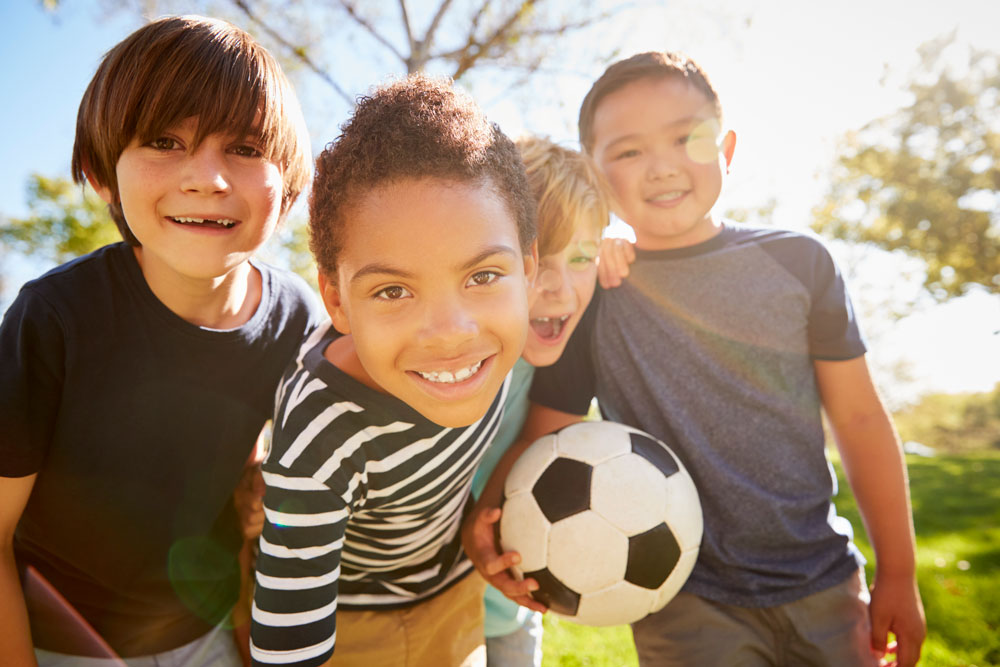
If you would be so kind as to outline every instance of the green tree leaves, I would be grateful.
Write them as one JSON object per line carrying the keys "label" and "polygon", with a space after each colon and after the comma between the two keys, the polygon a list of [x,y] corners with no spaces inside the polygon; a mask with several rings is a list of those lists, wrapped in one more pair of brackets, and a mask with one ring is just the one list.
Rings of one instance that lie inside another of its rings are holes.
{"label": "green tree leaves", "polygon": [[928,267],[924,286],[939,300],[962,295],[976,285],[995,293],[1000,292],[1000,112],[1000,53],[972,50],[968,54],[966,71],[958,75],[946,60],[953,55],[953,35],[924,45],[920,51],[921,64],[908,86],[914,101],[894,114],[870,122],[854,135],[848,137],[835,166],[828,200],[815,210],[814,227],[817,231],[850,241],[870,243],[887,250],[900,250],[921,257]]}

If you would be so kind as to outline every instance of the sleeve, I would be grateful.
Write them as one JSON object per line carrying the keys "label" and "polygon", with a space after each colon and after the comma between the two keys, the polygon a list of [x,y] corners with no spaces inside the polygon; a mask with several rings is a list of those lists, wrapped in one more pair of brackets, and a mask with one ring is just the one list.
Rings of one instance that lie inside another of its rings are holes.
{"label": "sleeve", "polygon": [[810,282],[807,286],[811,295],[811,304],[807,331],[810,355],[815,359],[826,360],[845,360],[855,358],[865,354],[866,348],[844,278],[827,248],[816,240],[816,255]]}
{"label": "sleeve", "polygon": [[549,408],[573,414],[584,415],[588,412],[591,400],[596,395],[596,378],[593,366],[592,344],[593,330],[600,293],[598,289],[558,361],[551,366],[537,368],[535,374],[530,393],[531,401]]}
{"label": "sleeve", "polygon": [[6,312],[0,327],[0,476],[19,477],[38,472],[46,456],[60,406],[66,353],[64,328],[54,308],[34,289],[25,286]]}
{"label": "sleeve", "polygon": [[251,654],[254,665],[292,665],[299,667],[322,665],[333,653],[336,630],[336,611],[342,549],[350,505],[327,485],[312,478],[265,461],[264,476],[267,487],[264,502],[266,520],[260,540],[251,628]]}

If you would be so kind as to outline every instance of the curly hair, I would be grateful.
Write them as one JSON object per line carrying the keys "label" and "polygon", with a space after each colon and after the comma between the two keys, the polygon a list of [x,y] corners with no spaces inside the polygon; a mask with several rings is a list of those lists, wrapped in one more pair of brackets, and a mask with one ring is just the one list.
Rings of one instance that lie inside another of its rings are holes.
{"label": "curly hair", "polygon": [[713,106],[717,118],[722,122],[722,108],[716,91],[703,69],[691,58],[679,52],[646,52],[637,54],[614,63],[597,79],[581,104],[578,123],[580,145],[587,154],[591,153],[593,148],[593,122],[597,107],[603,98],[633,82],[642,79],[658,79],[670,77],[677,77],[685,80],[702,92]]}
{"label": "curly hair", "polygon": [[309,204],[310,248],[322,273],[334,277],[351,208],[363,195],[378,187],[407,179],[434,178],[457,182],[490,185],[503,202],[516,224],[522,250],[527,251],[535,237],[535,204],[518,151],[513,142],[494,124],[490,123],[470,97],[455,90],[450,80],[416,74],[376,88],[370,95],[360,98],[352,116],[341,128],[341,135],[328,145],[318,157]]}

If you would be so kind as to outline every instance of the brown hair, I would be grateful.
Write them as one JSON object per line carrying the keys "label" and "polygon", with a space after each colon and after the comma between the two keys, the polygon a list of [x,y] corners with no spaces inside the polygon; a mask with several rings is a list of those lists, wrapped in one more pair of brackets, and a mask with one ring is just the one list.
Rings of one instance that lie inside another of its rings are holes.
{"label": "brown hair", "polygon": [[455,90],[450,80],[416,74],[377,88],[371,94],[360,98],[352,116],[342,127],[341,135],[327,146],[317,158],[315,176],[310,198],[310,246],[320,270],[328,277],[334,276],[352,203],[372,189],[405,179],[435,178],[459,182],[489,185],[505,205],[516,225],[522,250],[527,251],[535,237],[535,206],[518,151],[512,141],[494,124],[490,123],[470,97]]}
{"label": "brown hair", "polygon": [[537,203],[539,256],[561,252],[570,241],[578,226],[586,226],[598,236],[609,221],[609,197],[606,184],[587,156],[573,150],[559,146],[548,139],[539,137],[524,137],[516,141],[526,168],[528,180]]}
{"label": "brown hair", "polygon": [[655,79],[670,77],[678,77],[684,79],[703,93],[713,106],[717,118],[722,122],[722,111],[718,96],[707,75],[698,64],[683,54],[676,52],[644,52],[611,64],[595,82],[581,104],[578,124],[580,144],[589,155],[593,148],[593,124],[595,112],[601,100],[608,95],[635,81],[648,78]]}
{"label": "brown hair", "polygon": [[132,246],[140,245],[127,226],[118,198],[117,161],[133,139],[145,144],[188,117],[198,117],[195,147],[210,134],[219,133],[240,138],[253,137],[259,144],[265,158],[282,166],[284,186],[281,213],[286,213],[310,179],[310,151],[304,121],[295,95],[275,59],[246,32],[226,22],[197,16],[160,18],[137,30],[106,53],[84,95],[79,108],[72,162],[73,179],[81,184],[89,174],[96,182],[110,189],[114,198],[108,209],[124,239]]}

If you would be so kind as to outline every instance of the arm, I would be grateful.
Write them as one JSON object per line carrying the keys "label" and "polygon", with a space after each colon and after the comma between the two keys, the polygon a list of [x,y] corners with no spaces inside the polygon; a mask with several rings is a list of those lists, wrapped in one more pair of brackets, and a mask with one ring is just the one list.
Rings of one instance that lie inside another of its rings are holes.
{"label": "arm", "polygon": [[520,556],[515,552],[500,553],[495,538],[494,524],[499,520],[501,513],[500,507],[504,482],[510,469],[523,451],[540,437],[582,420],[582,416],[559,411],[532,402],[527,417],[518,440],[510,447],[498,463],[471,514],[465,521],[462,531],[463,547],[481,575],[492,585],[509,598],[522,605],[537,611],[545,611],[545,607],[529,596],[530,592],[539,588],[533,579],[517,581],[508,570],[520,561]]}
{"label": "arm", "polygon": [[233,634],[244,665],[250,666],[251,662],[249,645],[250,625],[250,616],[253,592],[253,578],[256,555],[256,545],[264,524],[263,498],[265,487],[260,464],[264,456],[264,438],[268,428],[264,427],[245,465],[242,476],[233,494],[233,502],[239,517],[244,541],[239,555],[240,575],[240,596],[232,611]]}
{"label": "arm", "polygon": [[896,634],[898,664],[907,667],[916,664],[926,632],[924,613],[915,577],[915,540],[905,463],[897,434],[872,382],[865,359],[861,356],[847,361],[815,361],[816,376],[824,408],[840,452],[846,476],[856,499],[868,535],[876,555],[876,571],[872,586],[871,618],[873,649],[886,652],[888,631]]}
{"label": "arm", "polygon": [[0,653],[9,664],[26,665],[36,665],[25,604],[14,559],[13,544],[14,532],[32,490],[36,475],[14,478],[0,477],[0,549],[0,615],[0,625],[4,630],[0,635]]}

